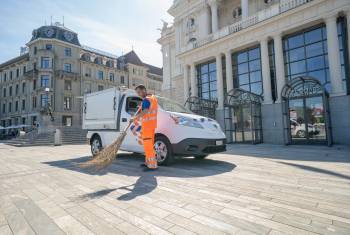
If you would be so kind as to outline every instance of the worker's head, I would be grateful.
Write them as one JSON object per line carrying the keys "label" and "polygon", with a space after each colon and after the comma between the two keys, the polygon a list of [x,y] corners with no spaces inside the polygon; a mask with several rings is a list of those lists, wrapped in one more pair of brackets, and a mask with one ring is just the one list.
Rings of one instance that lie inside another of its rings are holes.
{"label": "worker's head", "polygon": [[143,98],[145,98],[147,95],[147,91],[145,86],[141,84],[139,85],[135,88],[135,90],[138,95],[139,96]]}

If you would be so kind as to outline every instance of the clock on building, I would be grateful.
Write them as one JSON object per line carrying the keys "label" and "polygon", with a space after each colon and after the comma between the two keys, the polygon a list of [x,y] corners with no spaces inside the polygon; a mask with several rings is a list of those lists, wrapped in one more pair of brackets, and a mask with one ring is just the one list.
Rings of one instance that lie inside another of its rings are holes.
{"label": "clock on building", "polygon": [[50,29],[47,29],[45,33],[47,37],[52,37],[54,34],[54,30],[52,28],[48,28]]}
{"label": "clock on building", "polygon": [[66,40],[71,41],[73,40],[74,36],[71,32],[66,31],[65,33],[64,31],[64,36]]}

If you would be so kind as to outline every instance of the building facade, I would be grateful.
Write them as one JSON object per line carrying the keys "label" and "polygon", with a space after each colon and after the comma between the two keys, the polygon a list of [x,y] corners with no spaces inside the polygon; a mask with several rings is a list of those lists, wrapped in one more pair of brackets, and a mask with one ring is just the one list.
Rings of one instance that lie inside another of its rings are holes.
{"label": "building facade", "polygon": [[[203,110],[209,107],[215,107],[215,117],[221,124],[226,133],[228,142],[295,144],[350,144],[350,80],[349,76],[350,24],[350,2],[345,0],[175,0],[168,12],[175,18],[171,26],[164,22],[161,37],[158,41],[162,46],[164,79],[163,94],[176,97],[179,102],[184,103],[195,110]],[[207,105],[214,102],[214,106]]]}
{"label": "building facade", "polygon": [[[84,94],[114,87],[131,87],[130,82],[132,62],[126,64],[123,57],[118,57],[112,54],[81,45],[77,33],[57,24],[49,26],[43,26],[33,31],[32,37],[20,56],[10,60],[0,65],[0,125],[4,127],[23,125],[36,126],[42,131],[51,131],[61,127],[70,127],[81,128],[82,108],[82,98]],[[140,77],[145,84],[155,93],[159,93],[162,81],[162,69],[152,66],[152,68],[144,66],[142,75]],[[158,84],[153,86],[152,82]]]}

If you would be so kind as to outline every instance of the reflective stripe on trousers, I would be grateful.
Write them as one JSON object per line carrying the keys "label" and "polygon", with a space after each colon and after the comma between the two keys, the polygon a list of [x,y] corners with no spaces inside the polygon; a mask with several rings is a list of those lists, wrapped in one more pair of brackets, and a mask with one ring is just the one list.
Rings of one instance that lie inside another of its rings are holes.
{"label": "reflective stripe on trousers", "polygon": [[148,168],[154,169],[157,168],[157,164],[156,153],[154,149],[154,139],[155,129],[143,129],[142,132],[142,136],[144,148],[145,156],[146,156],[145,163],[146,164]]}

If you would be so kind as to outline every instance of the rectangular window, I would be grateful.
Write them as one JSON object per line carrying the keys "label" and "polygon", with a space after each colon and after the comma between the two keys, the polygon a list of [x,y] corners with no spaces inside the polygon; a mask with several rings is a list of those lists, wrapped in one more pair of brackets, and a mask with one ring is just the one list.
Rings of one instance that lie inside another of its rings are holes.
{"label": "rectangular window", "polygon": [[26,118],[22,117],[22,123],[24,126],[26,122]]}
{"label": "rectangular window", "polygon": [[19,69],[16,69],[16,76],[18,79],[19,75],[19,71],[20,73]]}
{"label": "rectangular window", "polygon": [[10,80],[12,80],[13,76],[13,72],[11,70],[10,72]]}
{"label": "rectangular window", "polygon": [[[197,66],[197,71],[198,91],[198,96],[204,99],[211,100],[217,100],[217,90],[216,81],[217,83],[216,74],[216,65],[215,61],[211,61],[213,62],[208,62]],[[190,95],[196,96],[196,94],[192,94]]]}
{"label": "rectangular window", "polygon": [[64,71],[67,72],[72,72],[72,68],[71,64],[67,63],[65,63],[64,66]]}
{"label": "rectangular window", "polygon": [[26,82],[22,83],[22,93],[25,93],[26,87],[26,83],[24,83]]}
{"label": "rectangular window", "polygon": [[19,91],[19,85],[17,83],[15,89],[15,94],[18,95]]}
{"label": "rectangular window", "polygon": [[19,111],[18,110],[18,101],[16,101],[15,104],[15,112]]}
{"label": "rectangular window", "polygon": [[9,96],[12,96],[12,86],[10,86],[9,89]]}
{"label": "rectangular window", "polygon": [[38,97],[34,96],[32,98],[32,108],[36,108],[37,106],[37,98]]}
{"label": "rectangular window", "polygon": [[33,52],[35,56],[37,53],[37,47],[34,47],[34,52]]}
{"label": "rectangular window", "polygon": [[6,111],[6,105],[5,102],[2,106],[2,113],[4,113],[5,115]]}
{"label": "rectangular window", "polygon": [[6,97],[6,90],[7,92],[6,88],[3,88],[3,97]]}
{"label": "rectangular window", "polygon": [[69,91],[72,90],[72,85],[70,80],[65,80],[64,83],[65,90]]}
{"label": "rectangular window", "polygon": [[104,77],[103,71],[98,71],[98,72],[97,76],[99,80],[103,80],[103,75]]}
{"label": "rectangular window", "polygon": [[232,57],[233,65],[233,75],[235,86],[259,95],[263,95],[262,73],[261,69],[260,46],[251,48],[241,51],[234,53]]}
{"label": "rectangular window", "polygon": [[22,111],[24,111],[26,106],[26,104],[25,100],[22,100]]}
{"label": "rectangular window", "polygon": [[110,73],[110,81],[113,82],[115,81],[114,73]]}
{"label": "rectangular window", "polygon": [[124,84],[125,82],[124,76],[121,76],[120,79],[121,79],[121,83]]}
{"label": "rectangular window", "polygon": [[347,42],[349,39],[346,34],[348,29],[349,31],[350,29],[346,26],[349,25],[349,21],[347,25],[346,22],[346,18],[341,16],[338,20],[337,26],[338,34],[338,38],[340,51],[341,71],[342,83],[344,90],[346,90],[348,95],[349,93],[350,95],[350,86],[349,61],[348,46]]}
{"label": "rectangular window", "polygon": [[50,87],[49,84],[49,75],[42,75],[41,78],[41,87],[47,88]]}
{"label": "rectangular window", "polygon": [[23,66],[23,74],[27,73],[26,72],[26,66]]}
{"label": "rectangular window", "polygon": [[4,82],[6,82],[7,77],[7,73],[5,71],[4,76]]}
{"label": "rectangular window", "polygon": [[102,85],[98,85],[98,91],[102,91],[104,88]]}
{"label": "rectangular window", "polygon": [[71,99],[73,98],[69,97],[64,97],[64,109],[67,110],[71,110]]}
{"label": "rectangular window", "polygon": [[12,112],[12,103],[10,102],[9,101],[8,110],[9,113]]}
{"label": "rectangular window", "polygon": [[72,126],[72,122],[73,118],[72,116],[62,116],[62,125],[64,126],[68,126],[68,127]]}
{"label": "rectangular window", "polygon": [[33,90],[37,90],[36,89],[37,82],[35,78],[33,81]]}
{"label": "rectangular window", "polygon": [[299,32],[290,36],[283,37],[283,45],[285,69],[285,75],[288,80],[301,76],[310,76],[319,80],[326,90],[330,91],[330,82],[327,47],[326,29],[325,25],[321,25],[316,27],[307,29]]}
{"label": "rectangular window", "polygon": [[270,73],[271,87],[272,97],[273,101],[276,101],[278,96],[277,93],[276,73],[275,59],[274,42],[273,40],[270,40],[268,43],[269,64],[270,68]]}
{"label": "rectangular window", "polygon": [[46,94],[42,94],[41,97],[41,107],[46,107],[48,105],[49,101],[49,96]]}
{"label": "rectangular window", "polygon": [[46,50],[52,50],[52,44],[46,44]]}
{"label": "rectangular window", "polygon": [[41,68],[47,69],[50,68],[50,58],[48,57],[41,57]]}
{"label": "rectangular window", "polygon": [[72,52],[71,54],[71,48],[65,48],[64,51],[65,56],[67,57],[71,57]]}

